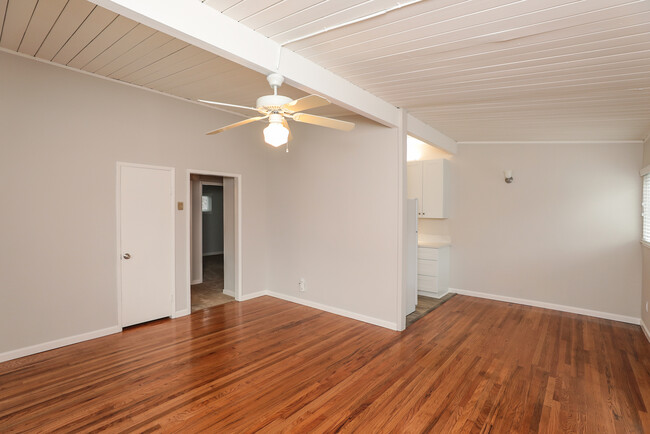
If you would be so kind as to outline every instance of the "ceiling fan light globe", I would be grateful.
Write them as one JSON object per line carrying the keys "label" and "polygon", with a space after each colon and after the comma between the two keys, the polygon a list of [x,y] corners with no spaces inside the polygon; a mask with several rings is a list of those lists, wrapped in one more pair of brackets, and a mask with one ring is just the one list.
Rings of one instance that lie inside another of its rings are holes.
{"label": "ceiling fan light globe", "polygon": [[265,142],[270,145],[276,147],[282,146],[288,142],[289,130],[280,123],[274,122],[270,122],[268,126],[263,130]]}

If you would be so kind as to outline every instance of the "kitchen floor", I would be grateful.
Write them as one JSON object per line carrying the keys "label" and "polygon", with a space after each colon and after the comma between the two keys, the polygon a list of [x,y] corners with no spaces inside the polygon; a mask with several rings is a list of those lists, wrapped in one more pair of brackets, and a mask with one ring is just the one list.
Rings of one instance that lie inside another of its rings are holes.
{"label": "kitchen floor", "polygon": [[427,314],[440,306],[453,297],[456,294],[449,293],[439,299],[428,297],[418,295],[418,300],[415,311],[406,317],[406,326],[408,327],[415,322],[420,319]]}
{"label": "kitchen floor", "polygon": [[234,301],[234,297],[232,297],[223,293],[224,285],[224,257],[222,253],[221,255],[212,255],[203,257],[203,283],[197,284],[191,286],[191,294],[192,312],[210,307],[219,305]]}

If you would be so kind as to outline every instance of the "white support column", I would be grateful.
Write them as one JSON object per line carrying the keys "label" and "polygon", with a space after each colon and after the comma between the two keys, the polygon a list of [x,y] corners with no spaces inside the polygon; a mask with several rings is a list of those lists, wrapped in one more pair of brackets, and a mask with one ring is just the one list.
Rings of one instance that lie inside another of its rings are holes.
{"label": "white support column", "polygon": [[389,127],[397,127],[399,120],[398,109],[392,105],[311,61],[285,48],[275,42],[212,8],[196,0],[89,0],[93,3],[222,57],[264,74],[279,72],[285,77],[287,83],[309,93],[314,93],[324,96],[336,104]]}
{"label": "white support column", "polygon": [[408,134],[433,146],[452,154],[457,154],[457,142],[451,138],[447,136],[425,123],[409,114],[407,117],[407,124]]}
{"label": "white support column", "polygon": [[403,331],[406,327],[406,297],[407,277],[406,270],[408,269],[407,258],[407,167],[407,113],[404,109],[400,109],[400,122],[398,128],[397,158],[398,170],[398,260],[397,264],[398,270],[397,292],[396,299],[396,312],[397,318],[396,322],[398,331]]}

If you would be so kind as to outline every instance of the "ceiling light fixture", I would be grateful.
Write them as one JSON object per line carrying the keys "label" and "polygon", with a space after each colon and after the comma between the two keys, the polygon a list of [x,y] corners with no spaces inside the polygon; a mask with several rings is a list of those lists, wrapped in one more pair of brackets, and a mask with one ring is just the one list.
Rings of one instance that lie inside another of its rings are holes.
{"label": "ceiling light fixture", "polygon": [[282,146],[288,142],[289,130],[283,126],[282,119],[283,121],[283,116],[279,114],[271,114],[269,117],[269,124],[263,131],[265,142],[270,145],[276,147]]}

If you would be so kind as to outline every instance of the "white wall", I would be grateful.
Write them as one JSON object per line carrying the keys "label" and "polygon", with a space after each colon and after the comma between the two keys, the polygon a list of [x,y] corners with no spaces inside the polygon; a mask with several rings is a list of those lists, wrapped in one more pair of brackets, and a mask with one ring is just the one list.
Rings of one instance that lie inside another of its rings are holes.
{"label": "white wall", "polygon": [[[460,289],[557,304],[638,318],[641,293],[641,248],[639,244],[640,212],[640,184],[638,172],[642,164],[642,146],[637,144],[543,144],[503,145],[460,145],[458,154],[452,159],[453,203],[451,226],[452,249],[451,268],[451,287]],[[513,169],[515,182],[506,185],[503,175],[503,169]]]}
{"label": "white wall", "polygon": [[[398,131],[355,118],[357,125],[353,133],[344,133],[323,128],[298,125],[292,126],[294,138],[289,153],[273,154],[270,160],[268,193],[269,243],[269,290],[329,306],[338,307],[382,321],[396,323],[398,227]],[[298,293],[298,280],[305,277],[306,293]]]}
{"label": "white wall", "polygon": [[[243,202],[243,291],[249,294],[266,288],[266,156],[270,151],[260,140],[262,126],[255,125],[216,136],[205,136],[203,132],[240,119],[215,110],[12,55],[0,52],[0,141],[0,201],[2,205],[0,247],[0,353],[11,350],[115,326],[117,321],[116,292],[116,254],[115,174],[117,161],[176,167],[176,199],[186,203],[186,170],[190,168],[242,174]],[[176,309],[186,310],[186,219],[190,210],[176,212]]]}

